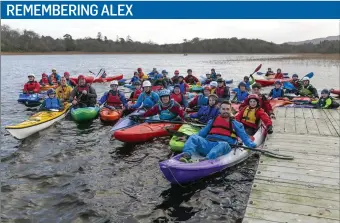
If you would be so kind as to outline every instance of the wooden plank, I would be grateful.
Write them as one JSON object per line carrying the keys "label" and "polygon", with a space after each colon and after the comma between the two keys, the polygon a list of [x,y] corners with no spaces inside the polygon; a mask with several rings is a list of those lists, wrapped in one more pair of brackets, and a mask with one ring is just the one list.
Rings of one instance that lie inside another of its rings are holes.
{"label": "wooden plank", "polygon": [[284,154],[286,151],[292,153],[298,153],[314,155],[318,155],[335,156],[339,157],[339,149],[330,147],[326,147],[310,146],[310,147],[307,145],[294,145],[293,149],[292,146],[287,143],[283,143],[278,145],[277,144],[273,144],[269,146],[264,146],[264,149],[273,151],[279,151]]}
{"label": "wooden plank", "polygon": [[304,136],[293,134],[288,134],[290,133],[284,134],[275,134],[275,133],[271,135],[271,139],[280,140],[280,141],[284,140],[288,141],[292,140],[297,141],[302,141],[305,143],[310,143],[323,145],[325,143],[339,143],[339,137],[329,137],[313,135],[302,135]]}
{"label": "wooden plank", "polygon": [[[309,153],[301,153],[286,151],[281,151],[278,149],[274,149],[276,150],[272,150],[273,152],[280,153],[287,155],[294,156],[294,160],[296,160],[296,162],[302,160],[307,160],[314,161],[314,162],[317,166],[317,162],[320,160],[325,161],[323,162],[336,163],[338,166],[339,164],[339,157],[337,156],[318,155],[309,156]],[[272,157],[271,159],[273,159]],[[262,156],[261,157],[262,159]]]}
{"label": "wooden plank", "polygon": [[325,117],[325,116],[322,109],[312,109],[311,112],[312,110],[313,118],[316,119],[324,119]]}
{"label": "wooden plank", "polygon": [[273,131],[276,133],[284,133],[284,118],[278,118],[274,120],[273,123]]}
{"label": "wooden plank", "polygon": [[295,109],[293,108],[291,109],[286,109],[285,117],[288,118],[294,118],[295,116]]}
{"label": "wooden plank", "polygon": [[339,148],[338,143],[334,144],[336,143],[330,144],[333,142],[325,143],[321,146],[320,143],[317,144],[313,142],[309,142],[305,143],[305,142],[301,140],[299,141],[281,141],[280,139],[279,143],[274,143],[278,141],[276,140],[270,139],[266,142],[265,142],[264,146],[266,149],[270,149],[274,146],[275,147],[281,146],[283,148],[281,149],[286,149],[294,151],[305,151],[307,148],[307,151],[313,151],[326,152],[330,151],[333,153],[339,153]]}
{"label": "wooden plank", "polygon": [[327,110],[333,118],[334,119],[337,121],[338,125],[340,125],[339,123],[340,121],[340,116],[339,112],[333,109],[327,109]]}
{"label": "wooden plank", "polygon": [[324,120],[325,119],[314,119],[315,121],[320,134],[320,135],[331,136],[332,136],[332,134]]}
{"label": "wooden plank", "polygon": [[277,160],[272,160],[274,159],[263,162],[261,159],[262,162],[259,168],[264,165],[271,166],[284,167],[299,168],[303,169],[320,170],[320,168],[324,171],[329,172],[340,173],[339,166],[340,165],[330,166],[320,165],[319,161],[317,165],[316,166],[314,161],[314,163],[307,163],[285,162],[281,162]]}
{"label": "wooden plank", "polygon": [[295,118],[287,118],[287,116],[284,120],[284,129],[286,133],[294,133],[296,132],[295,125]]}
{"label": "wooden plank", "polygon": [[294,108],[295,118],[304,118],[303,109],[304,108]]}
{"label": "wooden plank", "polygon": [[330,111],[325,109],[324,112],[330,121],[330,122],[336,131],[339,136],[340,136],[340,128],[339,124],[332,116],[329,112]]}
{"label": "wooden plank", "polygon": [[301,215],[293,213],[286,212],[261,209],[256,208],[251,206],[248,206],[246,214],[246,217],[261,219],[269,221],[274,221],[282,223],[293,223],[297,222],[304,223],[339,223],[339,221],[338,220],[326,219],[324,218],[305,215]]}
{"label": "wooden plank", "polygon": [[277,108],[277,114],[276,118],[279,119],[284,118],[286,113],[287,108]]}
{"label": "wooden plank", "polygon": [[307,132],[309,134],[321,135],[320,134],[316,124],[315,119],[311,118],[309,119],[308,117],[308,121],[306,118]]}
{"label": "wooden plank", "polygon": [[305,119],[300,118],[296,118],[295,121],[296,129],[296,133],[299,134],[306,134],[307,132],[307,127]]}
{"label": "wooden plank", "polygon": [[[319,165],[315,165],[316,161],[315,160],[305,159],[294,156],[294,160],[289,161],[288,165],[289,164],[293,164],[292,165],[298,164],[305,165],[324,166],[338,168],[339,166],[339,162],[329,162],[328,160],[322,161],[317,161],[317,164]],[[267,164],[274,163],[273,158],[264,156],[261,156],[261,160],[260,163],[262,162]]]}
{"label": "wooden plank", "polygon": [[310,120],[308,119],[313,119],[313,115],[311,109],[307,108],[305,108],[301,111],[303,111],[304,117],[304,118]]}

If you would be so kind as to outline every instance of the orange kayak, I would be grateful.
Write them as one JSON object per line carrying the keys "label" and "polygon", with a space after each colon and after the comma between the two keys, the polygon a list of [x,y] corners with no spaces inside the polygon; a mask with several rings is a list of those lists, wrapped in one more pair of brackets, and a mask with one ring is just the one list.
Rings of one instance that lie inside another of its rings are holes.
{"label": "orange kayak", "polygon": [[[85,76],[86,83],[90,83],[94,82],[94,77],[92,76]],[[76,77],[70,77],[70,79],[76,83],[77,85],[78,83],[78,78]]]}
{"label": "orange kayak", "polygon": [[139,125],[138,125],[125,129],[121,129],[114,132],[113,137],[118,140],[124,142],[130,142],[135,143],[140,142],[144,142],[154,139],[152,138],[160,137],[169,136],[169,134],[167,130],[166,132],[166,127],[176,131],[182,126],[182,124],[164,123],[143,123]]}
{"label": "orange kayak", "polygon": [[41,86],[40,89],[40,91],[46,91],[50,89],[55,89],[59,86],[57,85],[44,85],[46,86]]}
{"label": "orange kayak", "polygon": [[101,109],[100,114],[100,119],[105,122],[113,122],[119,120],[122,115],[122,111],[121,109],[113,110],[104,107],[104,108]]}
{"label": "orange kayak", "polygon": [[293,103],[287,100],[270,100],[270,103],[273,109],[278,108],[276,107],[281,107],[288,104],[289,104]]}

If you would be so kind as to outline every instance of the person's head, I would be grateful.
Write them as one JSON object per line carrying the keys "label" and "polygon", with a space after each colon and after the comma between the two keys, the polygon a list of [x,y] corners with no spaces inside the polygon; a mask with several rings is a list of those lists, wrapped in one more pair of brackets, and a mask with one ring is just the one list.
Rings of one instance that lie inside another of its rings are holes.
{"label": "person's head", "polygon": [[216,74],[216,77],[217,79],[222,77],[221,74]]}
{"label": "person's head", "polygon": [[215,73],[215,69],[213,67],[211,70],[211,73]]}
{"label": "person's head", "polygon": [[281,88],[282,84],[280,81],[275,81],[275,88],[277,89]]}
{"label": "person's head", "polygon": [[139,73],[143,72],[142,71],[142,68],[138,68],[137,71]]}
{"label": "person's head", "polygon": [[179,70],[175,70],[174,73],[175,76],[178,76],[179,74]]}
{"label": "person's head", "polygon": [[176,94],[180,94],[181,92],[180,87],[181,86],[177,84],[175,85],[174,86],[173,92]]}
{"label": "person's head", "polygon": [[34,81],[35,79],[35,75],[33,74],[29,74],[28,77],[29,82],[30,81]]}
{"label": "person's head", "polygon": [[48,75],[45,73],[43,73],[42,76],[42,78],[48,78]]}
{"label": "person's head", "polygon": [[326,98],[329,97],[330,93],[331,92],[327,89],[323,89],[321,92],[321,96],[322,98]]}
{"label": "person's head", "polygon": [[308,86],[310,82],[310,79],[308,77],[304,77],[303,79],[302,77],[303,84],[304,86]]}
{"label": "person's head", "polygon": [[228,101],[226,100],[222,102],[220,106],[220,111],[221,117],[226,118],[230,117],[231,111],[232,111],[231,108],[232,110],[231,103]]}
{"label": "person's head", "polygon": [[64,77],[67,79],[69,79],[70,75],[70,73],[68,72],[64,72]]}
{"label": "person's head", "polygon": [[168,73],[166,70],[162,70],[162,75],[165,77]]}
{"label": "person's head", "polygon": [[211,76],[211,74],[209,73],[208,74],[207,72],[206,77],[208,80]]}
{"label": "person's head", "polygon": [[152,72],[158,71],[157,70],[157,68],[153,68]]}
{"label": "person's head", "polygon": [[139,77],[139,73],[138,72],[134,72],[134,76],[137,77]]}
{"label": "person's head", "polygon": [[258,95],[262,93],[259,91],[261,91],[261,87],[263,87],[258,83],[256,83],[252,85],[252,93]]}
{"label": "person's head", "polygon": [[67,81],[66,77],[62,77],[61,80],[61,86],[66,86],[67,85]]}
{"label": "person's head", "polygon": [[184,77],[182,76],[178,76],[178,81],[181,83],[184,79]]}
{"label": "person's head", "polygon": [[217,104],[218,100],[218,96],[215,94],[211,94],[210,96],[209,94],[208,100],[209,106],[213,106]]}
{"label": "person's head", "polygon": [[298,75],[297,74],[293,74],[292,77],[292,78],[294,81],[298,80]]}
{"label": "person's head", "polygon": [[157,74],[156,77],[156,79],[158,79],[162,80],[163,78],[163,74]]}
{"label": "person's head", "polygon": [[209,96],[211,92],[211,88],[209,86],[205,86],[203,89],[203,95],[205,96]]}
{"label": "person's head", "polygon": [[151,91],[151,87],[152,85],[150,81],[147,80],[143,82],[143,90],[146,92],[150,92]]}
{"label": "person's head", "polygon": [[242,91],[246,91],[246,83],[244,82],[240,82],[238,86],[238,88]]}
{"label": "person's head", "polygon": [[277,73],[281,73],[281,69],[279,67],[277,70]]}
{"label": "person's head", "polygon": [[188,69],[187,72],[187,73],[189,76],[192,75],[192,69]]}
{"label": "person's head", "polygon": [[56,68],[52,68],[52,74],[56,74]]}
{"label": "person's head", "polygon": [[270,68],[268,68],[268,72],[272,72],[272,69]]}
{"label": "person's head", "polygon": [[219,78],[217,79],[218,87],[223,87],[224,85],[224,80],[221,78]]}
{"label": "person's head", "polygon": [[50,98],[54,98],[56,94],[55,90],[53,89],[49,89],[47,92],[48,97]]}
{"label": "person's head", "polygon": [[117,80],[113,80],[112,82],[111,80],[110,86],[111,90],[116,91],[117,91],[118,87],[118,81]]}
{"label": "person's head", "polygon": [[170,100],[170,91],[166,89],[162,89],[164,90],[161,90],[158,92],[162,105],[167,106],[169,104]]}
{"label": "person's head", "polygon": [[210,84],[210,87],[213,89],[217,88],[218,84],[216,81],[212,81]]}
{"label": "person's head", "polygon": [[248,103],[251,108],[254,108],[259,106],[259,98],[257,94],[252,94],[248,96]]}
{"label": "person's head", "polygon": [[84,75],[79,75],[78,78],[78,84],[81,86],[85,86],[86,84],[86,80]]}
{"label": "person's head", "polygon": [[141,89],[141,82],[140,81],[136,81],[132,84],[136,87],[134,88],[138,90]]}
{"label": "person's head", "polygon": [[248,76],[244,76],[244,80],[243,78],[244,82],[248,82],[249,81],[249,77]]}

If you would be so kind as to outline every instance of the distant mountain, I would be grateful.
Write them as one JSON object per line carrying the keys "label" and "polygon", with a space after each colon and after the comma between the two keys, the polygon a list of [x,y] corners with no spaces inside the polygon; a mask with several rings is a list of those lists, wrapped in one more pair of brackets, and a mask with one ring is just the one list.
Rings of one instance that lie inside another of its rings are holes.
{"label": "distant mountain", "polygon": [[325,40],[329,41],[338,40],[340,39],[340,35],[338,36],[330,36],[323,38],[318,38],[309,40],[294,42],[287,42],[287,44],[294,45],[301,45],[307,43],[318,44],[322,41],[326,41]]}

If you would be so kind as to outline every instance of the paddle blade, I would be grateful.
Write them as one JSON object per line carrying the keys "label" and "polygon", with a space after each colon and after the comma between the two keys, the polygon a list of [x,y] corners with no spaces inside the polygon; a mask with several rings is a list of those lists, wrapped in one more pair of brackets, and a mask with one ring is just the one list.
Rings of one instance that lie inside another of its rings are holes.
{"label": "paddle blade", "polygon": [[254,73],[259,71],[261,69],[262,65],[261,63],[255,70]]}
{"label": "paddle blade", "polygon": [[262,75],[266,73],[261,72],[257,72],[257,75]]}
{"label": "paddle blade", "polygon": [[296,89],[294,85],[292,83],[288,82],[283,82],[283,85],[284,89],[293,90],[295,90]]}
{"label": "paddle blade", "polygon": [[224,81],[227,83],[225,84],[229,84],[233,83],[233,79],[229,80]]}
{"label": "paddle blade", "polygon": [[311,72],[306,75],[304,77],[312,78],[314,75],[314,74],[315,73]]}

